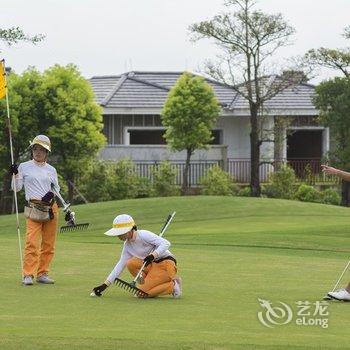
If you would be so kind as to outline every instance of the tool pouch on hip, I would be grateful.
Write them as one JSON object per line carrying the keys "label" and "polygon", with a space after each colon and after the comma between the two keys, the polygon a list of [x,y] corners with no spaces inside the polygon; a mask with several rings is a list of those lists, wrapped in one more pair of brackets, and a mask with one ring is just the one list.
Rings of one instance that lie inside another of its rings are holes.
{"label": "tool pouch on hip", "polygon": [[36,203],[28,202],[24,209],[24,213],[25,217],[30,219],[36,222],[46,222],[52,219],[53,217],[52,209],[51,209],[50,205],[40,203]]}

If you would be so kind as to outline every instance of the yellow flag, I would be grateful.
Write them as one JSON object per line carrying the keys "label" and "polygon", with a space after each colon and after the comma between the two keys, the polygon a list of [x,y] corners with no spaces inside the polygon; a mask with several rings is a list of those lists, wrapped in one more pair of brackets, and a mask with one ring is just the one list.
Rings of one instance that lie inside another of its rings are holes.
{"label": "yellow flag", "polygon": [[6,96],[6,86],[5,71],[4,60],[1,60],[0,63],[0,99]]}

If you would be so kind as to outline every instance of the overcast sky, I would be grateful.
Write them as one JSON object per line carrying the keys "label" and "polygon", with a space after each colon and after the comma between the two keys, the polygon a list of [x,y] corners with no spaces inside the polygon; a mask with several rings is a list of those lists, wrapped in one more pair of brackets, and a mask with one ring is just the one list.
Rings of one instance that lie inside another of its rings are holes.
{"label": "overcast sky", "polygon": [[[197,71],[205,59],[215,57],[215,46],[209,41],[194,43],[189,41],[188,26],[193,23],[210,18],[225,9],[224,0],[31,0],[0,0],[0,28],[19,26],[28,34],[46,34],[46,40],[36,46],[22,43],[10,48],[2,46],[0,56],[6,59],[6,64],[20,74],[29,66],[35,66],[41,71],[57,63],[60,64],[75,63],[86,78],[98,75],[116,75],[130,70],[161,71]],[[301,55],[311,48],[325,47],[336,48],[344,47],[349,44],[341,35],[345,26],[350,25],[350,0],[259,0],[256,6],[268,13],[282,13],[284,17],[297,31],[294,37],[294,44],[280,51],[276,58],[281,61],[285,58],[296,55]],[[320,71],[321,75],[311,82],[316,83],[336,73],[328,71]]]}

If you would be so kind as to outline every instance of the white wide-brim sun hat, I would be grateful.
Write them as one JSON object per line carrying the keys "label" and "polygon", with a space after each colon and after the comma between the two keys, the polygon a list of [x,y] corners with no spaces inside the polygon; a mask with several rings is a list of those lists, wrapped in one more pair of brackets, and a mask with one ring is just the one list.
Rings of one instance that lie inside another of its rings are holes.
{"label": "white wide-brim sun hat", "polygon": [[135,225],[135,223],[133,219],[130,215],[125,214],[121,214],[116,217],[113,221],[113,226],[111,229],[104,233],[105,235],[110,236],[118,236],[126,233],[130,231]]}
{"label": "white wide-brim sun hat", "polygon": [[51,152],[51,144],[50,140],[47,136],[43,135],[38,135],[31,141],[30,142],[30,147],[32,147],[36,144],[37,144],[41,146],[50,152]]}

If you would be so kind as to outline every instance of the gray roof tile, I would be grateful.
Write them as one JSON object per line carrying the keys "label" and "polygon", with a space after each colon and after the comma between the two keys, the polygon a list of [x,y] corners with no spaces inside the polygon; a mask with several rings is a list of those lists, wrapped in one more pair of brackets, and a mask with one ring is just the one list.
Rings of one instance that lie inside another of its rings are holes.
{"label": "gray roof tile", "polygon": [[[266,102],[265,107],[268,109],[315,109],[314,105],[312,102],[315,92],[314,86],[307,84],[300,84],[294,87],[290,87],[275,96],[270,100]],[[235,97],[230,106],[230,109],[245,109],[249,108],[247,100],[238,93]]]}
{"label": "gray roof tile", "polygon": [[94,77],[90,79],[90,84],[91,84],[96,97],[97,103],[101,103],[103,100],[113,88],[117,83],[120,78],[120,76],[101,76],[99,77]]}
{"label": "gray roof tile", "polygon": [[[107,108],[121,108],[125,107],[136,108],[162,108],[169,92],[183,72],[145,72],[133,71],[121,75],[111,76],[98,76],[90,78],[90,82],[95,93],[97,102]],[[314,93],[314,86],[307,84],[301,84],[292,88],[288,88],[274,97],[266,103],[265,108],[272,110],[315,110],[312,100]],[[249,106],[247,101],[231,87],[209,79],[205,80],[211,85],[221,105],[226,107],[231,110],[248,110]]]}
{"label": "gray roof tile", "polygon": [[[116,76],[102,76],[92,77],[90,81],[98,103],[106,107],[133,107],[138,108],[147,107],[162,108],[167,97],[169,91],[174,85],[183,72],[131,72]],[[226,105],[231,102],[235,93],[231,87],[206,79],[206,80],[212,87],[220,103]]]}

